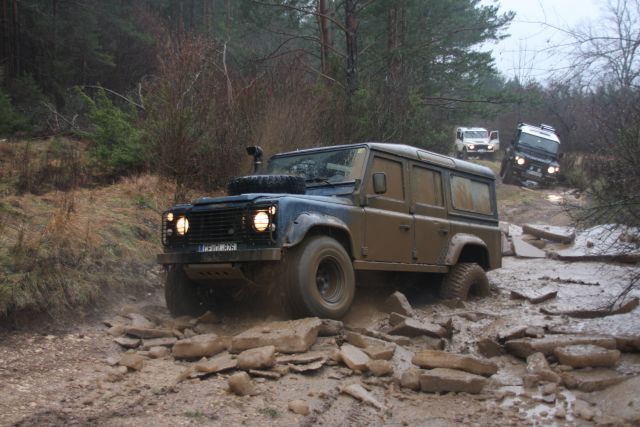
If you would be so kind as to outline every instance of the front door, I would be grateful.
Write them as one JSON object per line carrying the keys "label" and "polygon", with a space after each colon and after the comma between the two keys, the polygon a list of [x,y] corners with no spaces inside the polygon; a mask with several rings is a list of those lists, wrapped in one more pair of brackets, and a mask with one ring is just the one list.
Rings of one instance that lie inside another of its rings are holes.
{"label": "front door", "polygon": [[[409,211],[407,199],[407,187],[405,181],[405,165],[401,160],[391,157],[375,154],[372,159],[367,176],[366,189],[367,202],[365,208],[365,241],[362,252],[365,261],[412,263],[413,219]],[[374,173],[384,173],[386,178],[386,191],[381,194],[374,193],[373,178]]]}

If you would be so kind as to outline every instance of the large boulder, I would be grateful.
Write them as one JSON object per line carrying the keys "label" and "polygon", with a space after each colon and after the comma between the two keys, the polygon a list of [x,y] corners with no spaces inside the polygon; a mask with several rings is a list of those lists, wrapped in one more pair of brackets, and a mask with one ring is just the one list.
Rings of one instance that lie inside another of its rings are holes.
{"label": "large boulder", "polygon": [[572,389],[577,389],[584,392],[591,392],[601,390],[621,382],[626,378],[614,370],[604,369],[594,369],[592,370],[575,370],[562,373],[562,379],[567,388]]}

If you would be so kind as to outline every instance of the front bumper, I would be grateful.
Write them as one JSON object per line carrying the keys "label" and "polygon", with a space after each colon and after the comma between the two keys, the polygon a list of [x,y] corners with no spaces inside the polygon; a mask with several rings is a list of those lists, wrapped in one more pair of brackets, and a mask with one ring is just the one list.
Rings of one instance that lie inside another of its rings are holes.
{"label": "front bumper", "polygon": [[222,263],[243,262],[266,261],[279,261],[282,257],[282,252],[281,248],[266,248],[262,249],[248,249],[224,252],[168,252],[157,255],[157,262],[164,265],[171,264],[211,264]]}
{"label": "front bumper", "polygon": [[[536,171],[530,169],[530,165],[525,164],[523,167],[514,163],[513,170],[514,174],[521,180],[523,181],[527,180],[536,182],[540,184],[547,185],[551,185],[556,183],[558,178],[558,173],[550,174],[545,172],[541,172],[535,173]],[[539,167],[537,169],[542,169],[545,167]]]}

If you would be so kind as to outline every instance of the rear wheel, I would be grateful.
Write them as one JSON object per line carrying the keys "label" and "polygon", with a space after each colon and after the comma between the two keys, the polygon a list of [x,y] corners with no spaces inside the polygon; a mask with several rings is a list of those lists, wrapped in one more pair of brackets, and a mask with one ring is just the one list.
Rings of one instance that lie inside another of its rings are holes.
{"label": "rear wheel", "polygon": [[349,310],[355,294],[355,277],[351,259],[343,246],[334,239],[324,236],[312,236],[291,250],[285,265],[286,270],[285,287],[288,305],[295,316],[315,316],[323,318],[341,318]]}
{"label": "rear wheel", "polygon": [[480,296],[485,296],[489,295],[490,291],[488,279],[484,270],[478,263],[459,263],[452,267],[451,271],[446,276],[441,289],[441,295],[443,299],[455,299],[466,300],[469,294]]}
{"label": "rear wheel", "polygon": [[181,265],[170,265],[168,268],[165,283],[165,298],[167,307],[172,315],[177,316],[187,315],[198,316],[206,311],[206,307],[199,298],[198,291],[198,285],[187,277]]}

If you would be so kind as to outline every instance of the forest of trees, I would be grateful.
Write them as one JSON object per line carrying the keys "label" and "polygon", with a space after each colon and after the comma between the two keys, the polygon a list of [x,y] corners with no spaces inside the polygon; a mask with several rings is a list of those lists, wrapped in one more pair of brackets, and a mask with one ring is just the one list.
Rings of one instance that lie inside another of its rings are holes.
{"label": "forest of trees", "polygon": [[238,171],[244,146],[259,144],[268,151],[371,140],[404,143],[446,153],[451,149],[453,128],[457,123],[491,126],[501,130],[503,144],[507,144],[519,121],[551,123],[558,129],[565,151],[608,155],[591,161],[572,157],[565,178],[585,187],[594,175],[611,173],[596,188],[610,195],[609,181],[640,184],[637,174],[640,127],[637,48],[640,43],[640,0],[610,0],[601,26],[566,30],[574,66],[566,73],[544,84],[500,75],[489,52],[491,43],[507,36],[515,14],[501,11],[499,3],[463,0],[0,0],[0,136],[33,137],[66,134],[92,142],[91,154],[105,175],[113,177],[150,169],[176,181],[179,189],[190,184],[213,190]]}

